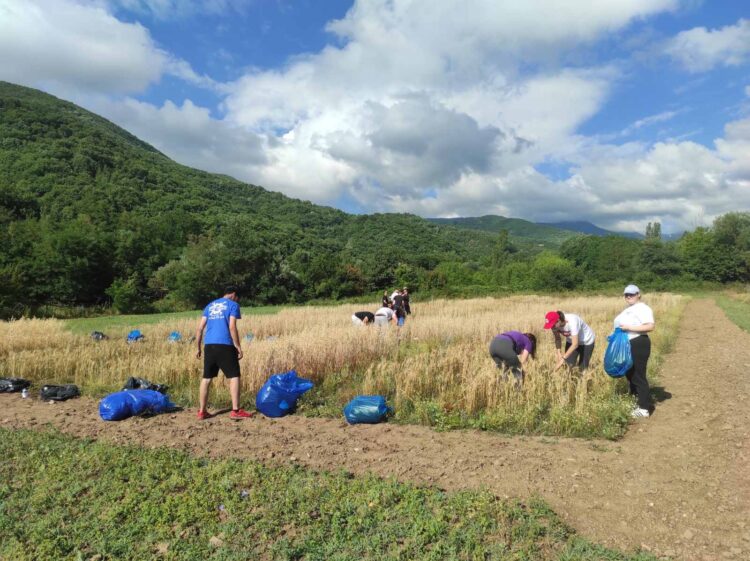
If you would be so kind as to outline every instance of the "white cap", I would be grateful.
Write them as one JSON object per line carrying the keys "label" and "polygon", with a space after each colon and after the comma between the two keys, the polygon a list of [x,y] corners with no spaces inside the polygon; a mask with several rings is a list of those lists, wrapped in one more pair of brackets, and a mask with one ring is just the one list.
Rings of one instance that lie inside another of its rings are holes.
{"label": "white cap", "polygon": [[623,294],[639,294],[640,292],[639,288],[635,285],[633,284],[629,284],[631,285],[626,286],[623,292]]}

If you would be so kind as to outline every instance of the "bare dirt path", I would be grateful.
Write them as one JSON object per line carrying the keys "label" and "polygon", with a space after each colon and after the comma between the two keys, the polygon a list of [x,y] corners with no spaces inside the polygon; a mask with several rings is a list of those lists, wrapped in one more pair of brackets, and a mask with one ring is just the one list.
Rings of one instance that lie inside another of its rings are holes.
{"label": "bare dirt path", "polygon": [[500,496],[518,497],[541,496],[580,534],[600,543],[628,550],[642,547],[658,555],[690,560],[750,559],[750,335],[732,324],[712,301],[696,300],[687,305],[676,347],[664,364],[659,384],[663,398],[653,418],[637,422],[621,442],[505,437],[474,431],[437,432],[425,427],[388,425],[348,426],[343,420],[309,419],[295,416],[274,420],[260,417],[234,423],[225,414],[199,423],[193,409],[177,414],[107,423],[99,420],[96,401],[87,398],[54,404],[22,399],[17,394],[0,396],[0,426],[42,429],[51,425],[68,434],[151,447],[170,446],[213,457],[255,458],[269,464],[294,462],[314,469],[365,472],[452,489],[484,486]]}

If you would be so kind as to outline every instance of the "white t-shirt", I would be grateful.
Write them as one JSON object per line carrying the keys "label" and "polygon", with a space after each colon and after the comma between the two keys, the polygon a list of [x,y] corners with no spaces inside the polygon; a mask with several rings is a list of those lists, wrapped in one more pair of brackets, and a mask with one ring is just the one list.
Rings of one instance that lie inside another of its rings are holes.
{"label": "white t-shirt", "polygon": [[590,345],[595,343],[595,336],[593,331],[578,315],[565,313],[566,324],[558,331],[561,335],[566,337],[567,341],[570,342],[573,336],[578,336],[579,345]]}
{"label": "white t-shirt", "polygon": [[[642,301],[628,307],[614,319],[614,327],[616,328],[622,325],[637,326],[649,323],[655,323],[652,309]],[[629,340],[641,335],[641,333],[628,332],[628,336]]]}
{"label": "white t-shirt", "polygon": [[389,321],[393,319],[394,312],[391,308],[383,307],[382,307],[375,312],[375,316],[386,316]]}

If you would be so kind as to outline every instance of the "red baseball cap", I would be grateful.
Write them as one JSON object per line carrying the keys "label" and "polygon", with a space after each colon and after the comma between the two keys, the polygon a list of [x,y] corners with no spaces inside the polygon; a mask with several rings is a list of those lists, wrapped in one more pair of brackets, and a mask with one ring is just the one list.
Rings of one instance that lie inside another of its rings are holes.
{"label": "red baseball cap", "polygon": [[550,329],[558,322],[560,318],[558,313],[554,311],[549,311],[545,316],[546,322],[543,329]]}

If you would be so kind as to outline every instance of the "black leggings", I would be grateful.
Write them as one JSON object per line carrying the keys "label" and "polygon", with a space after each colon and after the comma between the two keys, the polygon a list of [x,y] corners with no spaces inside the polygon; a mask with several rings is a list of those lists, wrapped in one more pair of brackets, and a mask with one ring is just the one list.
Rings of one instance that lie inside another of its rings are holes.
{"label": "black leggings", "polygon": [[644,409],[651,410],[652,406],[650,395],[649,383],[647,379],[647,364],[650,356],[651,348],[651,343],[648,335],[642,334],[630,340],[631,349],[633,360],[633,365],[626,374],[629,384],[631,395],[637,396],[638,407]]}

